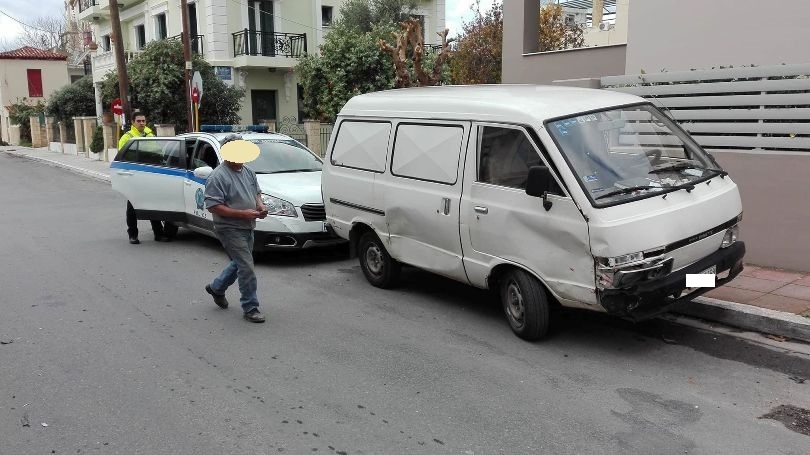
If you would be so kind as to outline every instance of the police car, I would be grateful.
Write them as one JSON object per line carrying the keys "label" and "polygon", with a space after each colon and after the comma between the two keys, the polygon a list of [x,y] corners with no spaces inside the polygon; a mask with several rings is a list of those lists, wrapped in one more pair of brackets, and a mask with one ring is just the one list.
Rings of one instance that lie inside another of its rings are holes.
{"label": "police car", "polygon": [[[221,143],[230,133],[190,133],[172,137],[140,137],[131,139],[119,152],[111,165],[111,187],[125,196],[133,205],[138,219],[171,221],[178,226],[215,237],[212,216],[204,207],[204,188],[206,180],[215,167],[222,163],[220,152]],[[267,218],[256,220],[254,251],[281,249],[300,249],[335,245],[343,242],[326,223],[324,205],[321,192],[321,178],[322,160],[300,143],[285,135],[249,132],[240,135],[242,139],[258,144],[260,151],[259,158],[247,164],[256,174],[262,193],[262,198],[269,211]]]}

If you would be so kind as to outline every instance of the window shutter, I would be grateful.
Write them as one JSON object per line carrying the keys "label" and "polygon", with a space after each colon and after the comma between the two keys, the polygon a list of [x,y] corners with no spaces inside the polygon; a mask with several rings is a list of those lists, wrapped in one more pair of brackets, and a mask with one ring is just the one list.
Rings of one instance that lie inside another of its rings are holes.
{"label": "window shutter", "polygon": [[27,69],[27,74],[29,97],[43,97],[43,89],[42,78],[40,69]]}

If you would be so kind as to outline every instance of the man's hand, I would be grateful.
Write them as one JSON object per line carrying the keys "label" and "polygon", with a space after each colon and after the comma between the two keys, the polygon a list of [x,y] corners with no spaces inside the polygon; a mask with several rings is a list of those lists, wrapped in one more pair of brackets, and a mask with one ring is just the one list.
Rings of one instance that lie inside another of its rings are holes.
{"label": "man's hand", "polygon": [[259,214],[258,218],[263,219],[268,215],[268,210],[264,204],[259,204],[257,207]]}
{"label": "man's hand", "polygon": [[251,209],[246,209],[240,212],[242,213],[244,218],[249,219],[255,219],[260,218],[261,213],[257,210]]}

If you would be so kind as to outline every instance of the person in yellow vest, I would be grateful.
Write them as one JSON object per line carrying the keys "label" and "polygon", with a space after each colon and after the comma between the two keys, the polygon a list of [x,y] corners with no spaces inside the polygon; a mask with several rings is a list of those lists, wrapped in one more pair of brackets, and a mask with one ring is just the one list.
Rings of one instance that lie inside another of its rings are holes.
{"label": "person in yellow vest", "polygon": [[[127,143],[131,139],[135,137],[154,137],[154,133],[150,128],[146,126],[146,116],[142,112],[134,111],[132,117],[133,119],[131,129],[122,135],[118,143],[118,150],[122,149]],[[177,233],[177,227],[168,221],[150,220],[156,241],[168,242]],[[127,231],[130,244],[139,244],[138,234],[137,219],[135,209],[128,199],[127,204],[126,215]]]}

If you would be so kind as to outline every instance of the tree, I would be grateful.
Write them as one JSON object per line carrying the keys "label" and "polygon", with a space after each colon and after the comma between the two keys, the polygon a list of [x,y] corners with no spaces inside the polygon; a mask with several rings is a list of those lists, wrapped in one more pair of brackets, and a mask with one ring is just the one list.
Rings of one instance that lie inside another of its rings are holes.
{"label": "tree", "polygon": [[584,42],[582,26],[578,24],[568,25],[565,24],[562,7],[558,4],[554,3],[550,3],[540,7],[539,18],[539,30],[538,34],[539,44],[539,51],[543,52],[581,47],[583,46]]}
{"label": "tree", "polygon": [[391,55],[396,74],[395,87],[400,88],[406,87],[439,85],[442,83],[444,74],[443,69],[450,55],[448,36],[448,28],[438,35],[442,38],[441,50],[426,68],[424,41],[421,22],[414,18],[410,18],[400,23],[401,30],[393,33],[395,41],[395,48],[381,38],[378,43],[381,50]]}
{"label": "tree", "polygon": [[418,6],[418,0],[347,0],[340,9],[340,18],[335,25],[354,29],[358,32],[363,33],[371,32],[374,26],[385,24],[395,24],[408,18],[408,13],[415,10]]}
{"label": "tree", "polygon": [[36,48],[64,52],[72,48],[73,42],[79,38],[72,33],[67,33],[65,17],[55,16],[43,16],[35,19],[23,26],[22,30],[16,41],[18,47],[29,46]]}
{"label": "tree", "polygon": [[95,115],[95,94],[93,85],[92,76],[87,75],[77,81],[54,92],[49,99],[46,106],[46,115],[54,117],[58,120],[64,122],[70,122],[73,117],[80,116],[88,116]]}
{"label": "tree", "polygon": [[392,33],[395,29],[390,25],[377,25],[369,33],[360,33],[356,29],[339,24],[326,36],[320,55],[309,54],[303,57],[296,69],[303,89],[304,111],[308,117],[326,122],[332,122],[343,105],[352,97],[359,94],[393,88],[394,79],[391,57],[380,50],[377,43],[379,39]]}
{"label": "tree", "polygon": [[[182,43],[178,40],[163,40],[150,42],[141,54],[127,63],[127,70],[129,77],[132,106],[145,112],[153,123],[173,124],[181,131],[185,131],[187,120]],[[200,109],[201,124],[237,124],[240,120],[238,113],[244,93],[242,89],[226,85],[215,74],[212,66],[199,55],[194,55],[192,60],[193,68],[201,74],[204,90],[203,102]],[[119,97],[117,73],[111,72],[106,75],[102,83],[102,95],[105,107],[114,99]]]}
{"label": "tree", "polygon": [[482,14],[480,8],[480,2],[476,1],[473,7],[475,15],[471,21],[463,23],[457,46],[450,64],[453,82],[457,84],[496,84],[501,82],[503,26],[503,17],[502,4],[494,4],[490,10]]}

